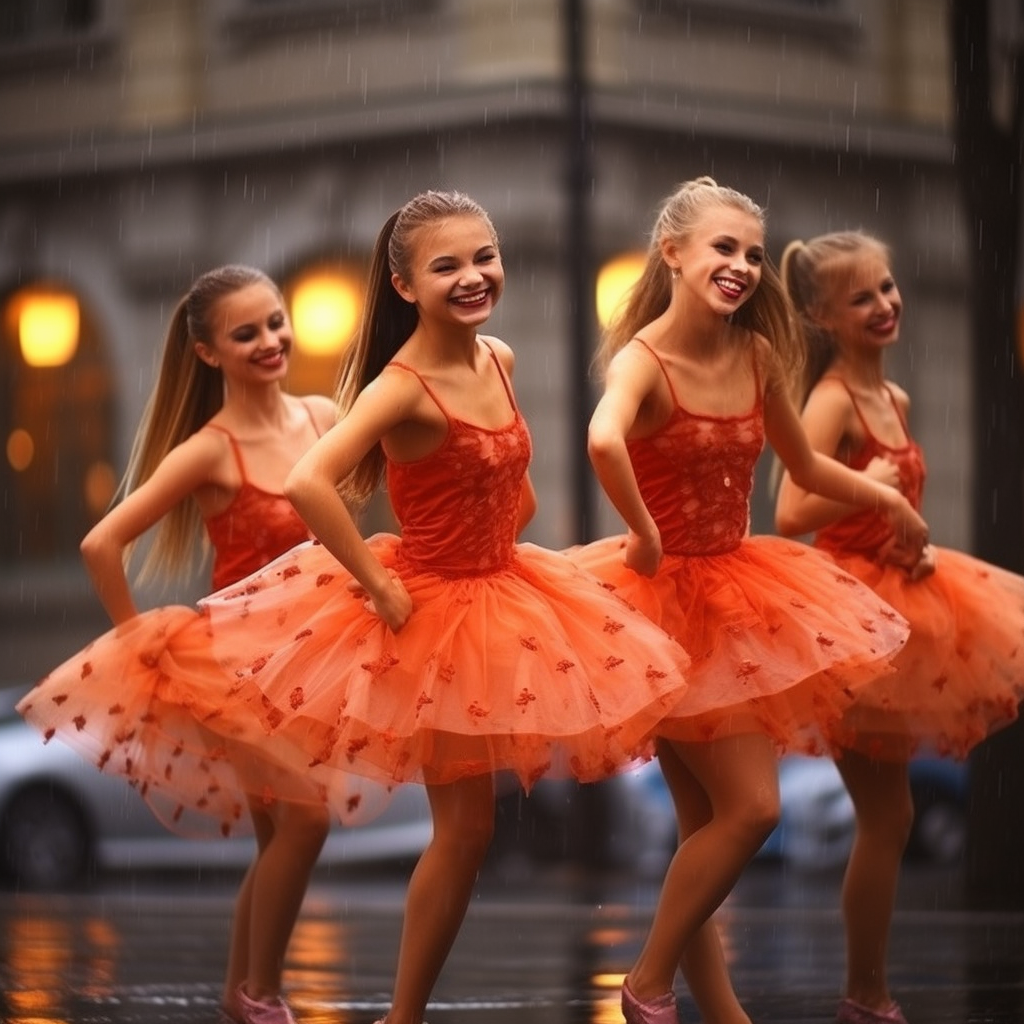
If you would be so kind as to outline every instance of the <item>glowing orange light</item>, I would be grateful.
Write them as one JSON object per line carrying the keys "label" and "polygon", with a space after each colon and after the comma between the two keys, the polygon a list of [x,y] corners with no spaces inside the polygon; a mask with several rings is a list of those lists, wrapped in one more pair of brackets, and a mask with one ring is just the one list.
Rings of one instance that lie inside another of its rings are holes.
{"label": "glowing orange light", "polygon": [[291,317],[297,346],[307,354],[321,356],[338,354],[347,346],[356,328],[362,305],[362,294],[360,285],[346,274],[331,270],[313,271],[297,283],[292,294],[291,305]]}
{"label": "glowing orange light", "polygon": [[596,305],[599,324],[604,328],[610,323],[618,308],[630,289],[640,277],[646,263],[646,254],[642,252],[629,252],[616,257],[606,263],[599,271],[596,284]]}
{"label": "glowing orange light", "polygon": [[72,359],[77,349],[80,326],[80,309],[76,296],[68,292],[42,287],[31,287],[18,295],[18,330],[21,352],[26,364],[37,367],[54,367],[63,365]]}
{"label": "glowing orange light", "polygon": [[21,428],[16,428],[9,434],[6,445],[6,454],[9,463],[14,470],[20,472],[28,468],[32,463],[35,452],[34,442],[29,432]]}
{"label": "glowing orange light", "polygon": [[113,468],[106,461],[98,461],[91,464],[86,471],[84,482],[84,494],[86,505],[90,512],[97,517],[105,511],[111,502],[117,486],[117,481]]}

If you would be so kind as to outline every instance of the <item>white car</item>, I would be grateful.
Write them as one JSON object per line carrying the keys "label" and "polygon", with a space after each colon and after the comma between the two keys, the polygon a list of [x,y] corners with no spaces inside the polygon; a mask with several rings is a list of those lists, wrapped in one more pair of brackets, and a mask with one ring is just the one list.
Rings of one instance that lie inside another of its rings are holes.
{"label": "white car", "polygon": [[[779,766],[780,821],[757,855],[763,858],[777,858],[798,869],[833,869],[846,864],[853,841],[855,824],[854,807],[834,763],[828,758],[790,756],[782,759]],[[609,816],[615,827],[611,833],[613,862],[623,866],[630,864],[644,874],[661,875],[676,846],[675,817],[669,793],[656,760],[611,781],[610,797],[616,810]],[[917,757],[910,762],[910,777],[915,813],[907,854],[908,858],[935,863],[954,864],[963,854],[967,832],[968,765],[936,757]]]}
{"label": "white car", "polygon": [[[97,870],[172,867],[236,868],[245,866],[251,859],[255,843],[247,837],[218,840],[189,840],[170,833],[157,820],[141,797],[124,779],[102,773],[57,739],[45,744],[39,732],[19,716],[14,708],[24,689],[0,689],[0,871],[21,888],[49,890],[82,884]],[[424,787],[412,785],[400,788],[385,812],[363,827],[332,829],[321,856],[320,864],[381,862],[417,856],[429,841],[433,829]]]}
{"label": "white car", "polygon": [[[800,868],[833,868],[846,863],[853,842],[855,823],[853,804],[836,766],[830,759],[793,756],[782,760],[779,775],[781,804],[780,824],[766,842],[761,855],[775,855]],[[909,777],[914,806],[914,817],[907,852],[908,858],[942,864],[953,864],[962,857],[967,837],[968,768],[966,764],[944,758],[921,756],[910,760]]]}

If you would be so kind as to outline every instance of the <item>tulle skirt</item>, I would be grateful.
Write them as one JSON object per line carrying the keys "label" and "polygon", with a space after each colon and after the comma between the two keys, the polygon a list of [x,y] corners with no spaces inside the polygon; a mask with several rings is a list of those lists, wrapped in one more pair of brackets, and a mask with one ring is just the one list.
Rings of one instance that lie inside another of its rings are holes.
{"label": "tulle skirt", "polygon": [[856,701],[840,723],[835,736],[839,745],[881,759],[904,759],[918,750],[963,757],[988,734],[1015,719],[1024,693],[1024,578],[957,551],[937,548],[935,573],[917,582],[911,581],[904,570],[856,556],[837,556],[837,564],[861,580],[908,619],[911,629],[907,644],[894,660],[896,673],[859,692]]}
{"label": "tulle skirt", "polygon": [[780,751],[818,754],[829,750],[833,729],[860,689],[891,672],[890,661],[907,640],[907,622],[872,591],[809,546],[775,537],[759,536],[746,539],[728,553],[704,556],[666,555],[653,579],[639,575],[624,565],[626,537],[610,537],[568,552],[578,565],[594,574],[673,637],[692,655],[688,690],[659,727],[660,735],[687,742],[700,742],[746,733],[766,733]]}
{"label": "tulle skirt", "polygon": [[352,591],[350,574],[316,541],[299,546],[247,579],[204,600],[219,664],[236,679],[242,701],[256,713],[272,748],[329,789],[336,774],[356,773],[386,785],[415,781],[439,784],[482,773],[509,771],[528,789],[542,776],[596,780],[617,772],[648,751],[650,736],[664,714],[686,691],[687,654],[653,625],[561,555],[529,544],[517,545],[510,561],[497,572],[470,576],[442,576],[409,563],[396,536],[380,533],[367,542],[381,563],[398,574],[413,600],[413,615],[396,635],[366,605],[366,595]]}
{"label": "tulle skirt", "polygon": [[276,800],[329,805],[335,820],[355,825],[376,816],[389,803],[390,790],[358,778],[335,777],[331,791],[295,770],[299,752],[284,750],[286,740],[268,746],[266,729],[238,697],[235,681],[212,659],[209,621],[190,607],[170,606],[142,614],[106,633],[48,675],[17,705],[20,712],[47,740],[61,740],[102,771],[121,776],[138,789],[160,821],[171,830],[190,837],[216,837],[251,833],[250,805],[269,808]]}

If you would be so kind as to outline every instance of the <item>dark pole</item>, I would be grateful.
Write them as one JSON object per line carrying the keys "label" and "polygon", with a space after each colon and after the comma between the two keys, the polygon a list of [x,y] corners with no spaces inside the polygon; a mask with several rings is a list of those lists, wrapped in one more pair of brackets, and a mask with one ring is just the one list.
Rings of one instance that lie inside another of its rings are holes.
{"label": "dark pole", "polygon": [[[587,429],[593,406],[589,375],[594,321],[594,271],[592,263],[589,201],[593,183],[591,159],[592,134],[588,104],[588,87],[585,67],[586,31],[584,0],[563,0],[566,72],[567,218],[565,243],[568,279],[568,311],[570,324],[569,381],[571,400],[570,458],[572,471],[576,542],[592,541],[595,523],[595,481],[587,454]],[[568,828],[568,854],[581,863],[595,867],[608,866],[608,805],[605,791],[600,787],[583,785],[573,801]]]}
{"label": "dark pole", "polygon": [[[1020,226],[1023,207],[1020,196],[1024,132],[1024,64],[1018,56],[1014,66],[1012,111],[1007,125],[995,117],[991,81],[992,6],[986,0],[952,0],[950,34],[956,104],[956,164],[971,240],[970,260],[973,402],[974,554],[1016,573],[1024,572],[1024,394],[1020,353],[1017,348],[1018,269],[1021,265]],[[1024,798],[1024,717],[975,748],[970,757],[970,797],[965,871],[966,887],[972,906],[980,909],[1024,910],[1024,821],[1018,811]]]}
{"label": "dark pole", "polygon": [[593,330],[594,277],[591,252],[589,197],[593,182],[591,162],[591,130],[585,62],[586,34],[584,0],[563,0],[563,21],[565,43],[567,100],[566,105],[568,160],[567,187],[567,229],[566,246],[569,293],[570,347],[569,382],[571,401],[570,454],[574,505],[575,541],[582,543],[593,539],[595,497],[595,482],[586,452],[587,428],[593,407],[589,376]]}

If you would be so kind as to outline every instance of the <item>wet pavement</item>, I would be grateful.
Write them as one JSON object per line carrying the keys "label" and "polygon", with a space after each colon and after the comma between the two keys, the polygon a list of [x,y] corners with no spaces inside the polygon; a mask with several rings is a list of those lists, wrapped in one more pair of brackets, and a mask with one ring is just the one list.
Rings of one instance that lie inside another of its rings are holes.
{"label": "wet pavement", "polygon": [[[86,892],[58,895],[0,892],[0,1012],[4,1024],[213,1023],[216,1009],[236,876],[192,877],[136,875],[103,878]],[[489,867],[430,1006],[430,1024],[620,1024],[619,985],[642,939],[657,893],[657,882],[620,873],[596,873],[560,866],[527,869],[508,864]],[[1024,1024],[1024,913],[975,913],[964,908],[957,870],[907,868],[892,936],[891,983],[911,1024]],[[795,874],[772,864],[754,864],[718,917],[735,984],[758,1024],[825,1024],[833,1020],[842,978],[843,953],[838,904],[838,876]],[[369,1024],[386,1009],[400,924],[405,875],[341,872],[317,874],[290,950],[284,979],[300,1024]],[[698,1020],[679,983],[682,1021]]]}

